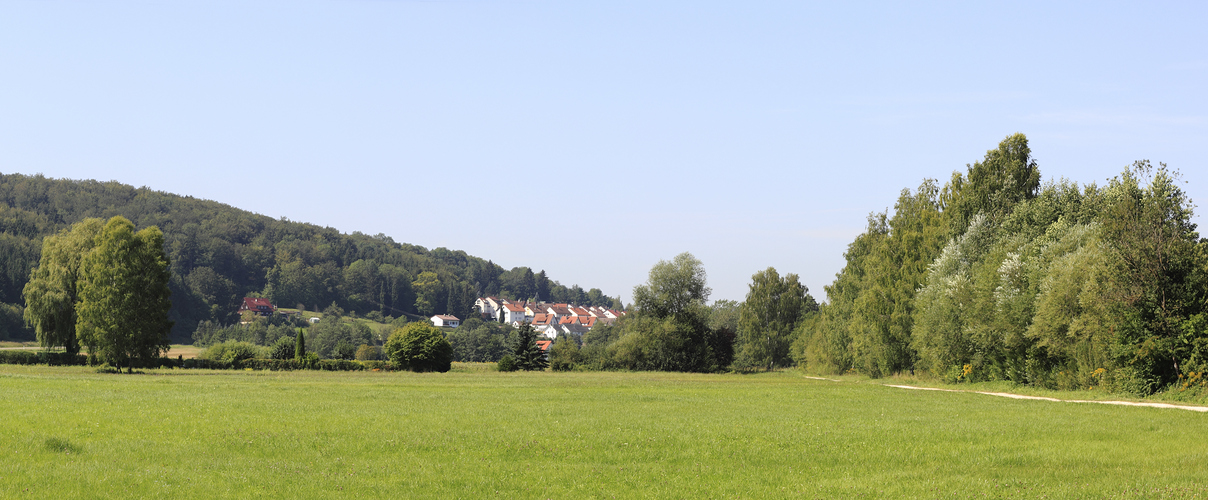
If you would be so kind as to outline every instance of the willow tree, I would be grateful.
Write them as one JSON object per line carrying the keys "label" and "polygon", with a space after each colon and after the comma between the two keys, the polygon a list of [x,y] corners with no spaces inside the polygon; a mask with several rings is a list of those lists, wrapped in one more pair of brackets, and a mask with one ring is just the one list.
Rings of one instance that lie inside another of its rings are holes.
{"label": "willow tree", "polygon": [[162,231],[155,227],[149,227],[135,233],[133,223],[118,215],[108,221],[95,239],[95,248],[82,258],[79,274],[79,301],[77,305],[79,341],[102,360],[117,366],[124,364],[130,369],[133,359],[148,359],[156,357],[168,347],[168,334],[172,326],[167,314],[171,306],[169,284],[170,275]]}
{"label": "willow tree", "polygon": [[33,326],[40,344],[45,348],[62,347],[70,354],[79,353],[80,347],[76,330],[77,320],[76,303],[79,299],[78,288],[79,273],[84,256],[91,252],[95,245],[95,240],[105,223],[99,218],[89,218],[44,239],[39,267],[33,270],[23,292],[26,303],[24,318],[27,323]]}

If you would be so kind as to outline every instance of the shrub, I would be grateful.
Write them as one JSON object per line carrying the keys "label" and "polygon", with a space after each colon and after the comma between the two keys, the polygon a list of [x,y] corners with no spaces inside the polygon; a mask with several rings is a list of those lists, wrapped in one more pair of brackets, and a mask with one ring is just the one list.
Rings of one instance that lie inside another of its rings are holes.
{"label": "shrub", "polygon": [[551,370],[556,371],[571,371],[577,366],[580,356],[579,344],[574,340],[564,336],[556,341],[550,348],[549,363]]}
{"label": "shrub", "polygon": [[228,341],[217,344],[214,344],[200,353],[198,357],[212,361],[233,362],[256,358],[261,358],[265,357],[265,349],[261,347],[247,342],[237,341]]}
{"label": "shrub", "polygon": [[331,359],[353,360],[355,357],[357,349],[350,343],[342,339],[341,341],[337,342],[331,353]]}
{"label": "shrub", "polygon": [[497,366],[498,371],[509,372],[513,371],[517,371],[519,368],[516,363],[514,358],[509,354],[505,355],[498,361]]}
{"label": "shrub", "polygon": [[269,355],[271,359],[281,360],[294,358],[296,350],[296,339],[290,336],[281,337],[271,346]]}
{"label": "shrub", "polygon": [[382,351],[380,347],[364,344],[358,348],[355,355],[355,359],[361,361],[376,361],[382,359]]}
{"label": "shrub", "polygon": [[393,332],[387,341],[384,350],[392,363],[402,369],[406,369],[417,372],[431,371],[446,372],[451,368],[452,348],[442,332],[434,326],[421,322],[415,322]]}

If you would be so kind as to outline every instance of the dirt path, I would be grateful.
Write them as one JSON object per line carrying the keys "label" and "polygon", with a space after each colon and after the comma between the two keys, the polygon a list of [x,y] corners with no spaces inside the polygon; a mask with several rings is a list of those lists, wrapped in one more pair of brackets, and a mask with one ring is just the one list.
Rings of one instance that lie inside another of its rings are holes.
{"label": "dirt path", "polygon": [[965,392],[1018,399],[1037,400],[1072,403],[1089,403],[1115,405],[1177,409],[1208,413],[1208,407],[1199,406],[1176,405],[1167,403],[1147,402],[1078,400],[1066,400],[1037,396],[1030,396],[1006,393],[947,389],[885,384],[888,387],[915,390],[923,390],[949,392]]}

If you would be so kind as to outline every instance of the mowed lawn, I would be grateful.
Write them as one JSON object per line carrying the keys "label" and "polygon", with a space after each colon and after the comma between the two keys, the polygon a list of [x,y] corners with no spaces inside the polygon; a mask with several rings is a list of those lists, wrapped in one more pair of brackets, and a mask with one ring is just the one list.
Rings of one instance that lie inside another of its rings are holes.
{"label": "mowed lawn", "polygon": [[870,382],[831,382],[807,379],[791,372],[747,376],[646,373],[387,373],[160,371],[131,375],[99,374],[89,368],[0,365],[0,498],[153,497],[208,498],[541,498],[1022,497],[1208,497],[1208,414],[1176,410],[1016,400],[975,394],[901,390]]}

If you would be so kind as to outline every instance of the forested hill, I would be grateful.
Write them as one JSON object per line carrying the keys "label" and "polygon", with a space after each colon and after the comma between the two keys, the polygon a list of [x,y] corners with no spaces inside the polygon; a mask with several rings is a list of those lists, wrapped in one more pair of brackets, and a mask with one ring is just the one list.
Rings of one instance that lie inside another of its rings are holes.
{"label": "forested hill", "polygon": [[444,248],[432,249],[396,242],[386,235],[342,234],[337,229],[271,218],[215,202],[111,182],[67,180],[17,174],[0,175],[0,323],[0,338],[33,338],[21,321],[23,287],[39,261],[42,239],[88,217],[125,216],[138,227],[157,226],[165,233],[166,250],[171,260],[173,340],[185,341],[201,320],[230,323],[243,296],[263,295],[279,306],[322,309],[334,303],[345,310],[368,316],[426,316],[439,313],[468,317],[477,296],[488,295],[621,307],[599,290],[565,286],[525,267],[506,270],[490,261]]}

